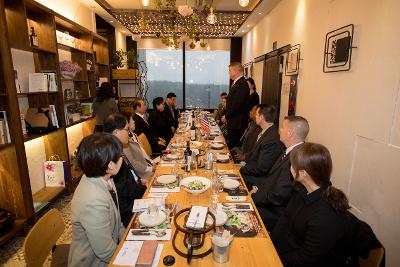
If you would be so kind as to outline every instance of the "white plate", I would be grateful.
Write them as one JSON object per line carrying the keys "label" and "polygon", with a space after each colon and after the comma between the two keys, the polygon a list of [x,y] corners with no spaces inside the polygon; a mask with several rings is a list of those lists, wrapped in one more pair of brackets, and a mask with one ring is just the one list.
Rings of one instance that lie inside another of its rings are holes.
{"label": "white plate", "polygon": [[203,143],[198,141],[191,141],[190,145],[192,149],[193,148],[200,148],[201,147]]}
{"label": "white plate", "polygon": [[219,143],[213,142],[215,143],[211,143],[211,148],[216,149],[221,149],[225,147],[225,145],[221,143]]}
{"label": "white plate", "polygon": [[[221,226],[225,224],[227,222],[228,218],[227,214],[223,211],[222,210],[218,210],[216,216],[215,215],[216,219],[215,225],[217,226]],[[209,225],[213,224],[212,223],[212,219],[210,215],[208,215],[207,218],[206,224]]]}
{"label": "white plate", "polygon": [[178,143],[173,143],[172,142],[171,147],[179,148],[182,148],[186,146],[186,144],[182,142]]}
{"label": "white plate", "polygon": [[167,153],[166,158],[170,160],[175,160],[179,159],[179,154],[171,153],[169,154],[168,155]]}
{"label": "white plate", "polygon": [[[205,192],[211,186],[211,182],[208,178],[200,176],[189,176],[191,177],[187,177],[181,180],[181,184],[184,190],[192,194],[199,194]],[[190,182],[194,182],[192,181],[200,181],[204,183],[205,185],[205,187],[199,190],[192,190],[187,187]]]}
{"label": "white plate", "polygon": [[139,222],[142,226],[149,227],[153,227],[161,224],[165,221],[166,217],[166,213],[160,210],[159,210],[157,215],[155,216],[151,216],[146,212],[141,213],[139,216]]}
{"label": "white plate", "polygon": [[176,176],[174,175],[161,175],[156,178],[156,179],[158,183],[163,184],[170,184],[176,181]]}
{"label": "white plate", "polygon": [[229,156],[225,154],[217,154],[216,156],[216,160],[219,161],[223,162],[225,161],[229,161]]}
{"label": "white plate", "polygon": [[240,184],[238,180],[228,179],[224,179],[223,182],[223,187],[226,189],[234,189],[240,186]]}

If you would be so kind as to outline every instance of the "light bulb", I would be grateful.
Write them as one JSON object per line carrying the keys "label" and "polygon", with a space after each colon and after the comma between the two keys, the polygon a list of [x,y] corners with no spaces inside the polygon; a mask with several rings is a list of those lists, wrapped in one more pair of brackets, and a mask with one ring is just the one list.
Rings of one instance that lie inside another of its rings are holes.
{"label": "light bulb", "polygon": [[206,48],[208,51],[211,49],[209,43]]}
{"label": "light bulb", "polygon": [[243,7],[245,7],[249,4],[249,0],[239,0],[239,5]]}
{"label": "light bulb", "polygon": [[142,5],[146,7],[149,6],[149,0],[142,0]]}
{"label": "light bulb", "polygon": [[210,24],[215,24],[217,20],[217,17],[216,16],[213,12],[213,8],[211,6],[210,11],[210,12],[208,16],[207,17],[207,22]]}

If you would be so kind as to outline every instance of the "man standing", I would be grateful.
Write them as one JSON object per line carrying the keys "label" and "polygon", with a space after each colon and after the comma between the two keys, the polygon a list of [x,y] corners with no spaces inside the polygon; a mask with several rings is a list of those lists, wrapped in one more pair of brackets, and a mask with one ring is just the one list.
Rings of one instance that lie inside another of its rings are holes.
{"label": "man standing", "polygon": [[[234,62],[229,65],[229,75],[233,82],[229,91],[227,103],[226,114],[222,119],[222,121],[226,120],[228,132],[227,141],[229,148],[231,149],[234,147],[239,146],[241,137],[248,124],[248,112],[247,108],[249,96],[249,88],[246,80],[243,75],[243,67],[240,62]],[[244,108],[246,109],[244,112]]]}
{"label": "man standing", "polygon": [[286,117],[279,131],[280,135],[280,139],[284,144],[286,148],[284,152],[276,161],[260,185],[254,186],[250,193],[256,205],[260,215],[268,231],[271,231],[281,215],[282,215],[290,198],[292,193],[293,179],[290,169],[290,153],[299,146],[304,143],[306,137],[309,131],[309,125],[306,119],[300,116],[295,116],[291,117]]}
{"label": "man standing", "polygon": [[239,169],[247,185],[262,182],[268,172],[283,150],[279,137],[278,128],[274,123],[277,113],[275,106],[268,106],[261,104],[256,112],[255,119],[257,125],[263,130],[258,134],[255,145],[251,151],[245,154],[244,160],[246,164]]}
{"label": "man standing", "polygon": [[174,128],[171,128],[172,132],[173,132],[177,129],[178,125],[178,123],[179,111],[175,108],[176,106],[176,94],[172,92],[170,92],[169,94],[168,92],[165,102],[165,112],[167,115],[170,126]]}

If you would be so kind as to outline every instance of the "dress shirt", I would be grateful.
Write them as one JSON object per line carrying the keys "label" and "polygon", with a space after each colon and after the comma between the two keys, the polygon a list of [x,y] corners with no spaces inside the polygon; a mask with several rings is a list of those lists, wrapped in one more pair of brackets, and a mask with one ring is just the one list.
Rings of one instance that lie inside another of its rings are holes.
{"label": "dress shirt", "polygon": [[233,81],[231,87],[233,87],[236,82],[242,77],[244,76],[242,75],[240,76]]}
{"label": "dress shirt", "polygon": [[304,141],[297,143],[293,145],[286,149],[285,154],[285,156],[289,154],[293,149],[299,145],[304,143]]}
{"label": "dress shirt", "polygon": [[143,114],[141,114],[137,112],[134,112],[143,119],[146,123],[147,124],[149,125],[148,121],[145,115]]}

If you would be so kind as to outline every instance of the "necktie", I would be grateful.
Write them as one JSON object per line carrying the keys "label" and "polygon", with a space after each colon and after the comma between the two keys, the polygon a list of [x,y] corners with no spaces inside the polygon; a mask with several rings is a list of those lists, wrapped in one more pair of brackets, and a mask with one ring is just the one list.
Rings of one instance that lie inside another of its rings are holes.
{"label": "necktie", "polygon": [[117,208],[118,210],[118,205],[116,193],[113,188],[109,188],[108,190],[115,204],[115,205]]}

